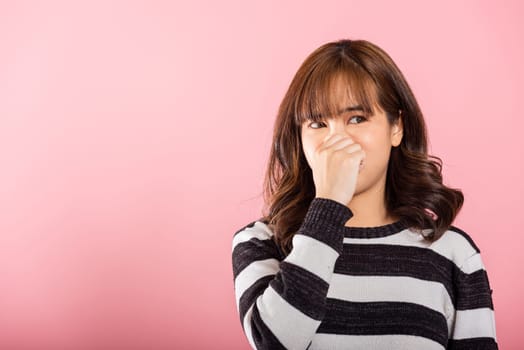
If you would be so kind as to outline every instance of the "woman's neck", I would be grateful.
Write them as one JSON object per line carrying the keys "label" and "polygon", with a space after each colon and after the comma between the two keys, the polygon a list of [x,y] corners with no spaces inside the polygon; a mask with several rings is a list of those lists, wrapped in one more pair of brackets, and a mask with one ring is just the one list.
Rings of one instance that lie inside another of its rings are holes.
{"label": "woman's neck", "polygon": [[381,226],[392,223],[398,220],[398,218],[391,216],[388,212],[386,205],[384,188],[380,188],[374,191],[370,190],[354,196],[348,206],[351,210],[354,216],[346,222],[345,226],[352,227],[372,227]]}

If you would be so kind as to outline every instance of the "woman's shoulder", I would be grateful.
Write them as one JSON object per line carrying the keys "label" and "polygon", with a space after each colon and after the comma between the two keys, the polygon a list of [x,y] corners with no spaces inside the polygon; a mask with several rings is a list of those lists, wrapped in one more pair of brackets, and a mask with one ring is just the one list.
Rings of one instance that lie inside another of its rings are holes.
{"label": "woman's shoulder", "polygon": [[253,240],[262,241],[272,240],[274,234],[269,226],[267,221],[263,220],[263,218],[259,218],[243,226],[239,229],[237,229],[233,235],[233,248],[237,245],[241,243],[246,242]]}
{"label": "woman's shoulder", "polygon": [[239,229],[233,234],[232,245],[233,255],[242,256],[249,258],[259,258],[263,257],[267,258],[271,257],[280,260],[284,259],[284,254],[274,239],[274,233],[267,222],[262,219],[257,219]]}
{"label": "woman's shoulder", "polygon": [[464,244],[468,245],[469,246],[478,253],[480,253],[480,250],[477,245],[474,241],[472,237],[470,235],[460,228],[453,225],[449,227],[447,231],[448,231],[463,238],[460,239],[464,240]]}
{"label": "woman's shoulder", "polygon": [[458,267],[462,266],[468,259],[476,255],[480,254],[480,249],[474,241],[471,235],[459,227],[452,225],[443,233],[441,237],[432,244],[432,249],[452,260]]}
{"label": "woman's shoulder", "polygon": [[235,231],[233,235],[233,239],[239,235],[245,235],[264,236],[268,238],[273,237],[273,232],[270,228],[267,221],[262,218],[253,221],[243,226]]}

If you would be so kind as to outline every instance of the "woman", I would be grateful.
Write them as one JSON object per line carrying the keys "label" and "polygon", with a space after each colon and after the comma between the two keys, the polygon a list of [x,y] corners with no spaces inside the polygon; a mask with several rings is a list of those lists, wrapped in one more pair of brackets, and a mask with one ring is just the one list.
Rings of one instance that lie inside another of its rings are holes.
{"label": "woman", "polygon": [[233,269],[237,307],[243,329],[251,346],[258,349],[497,349],[494,316],[490,285],[478,249],[470,237],[452,224],[464,201],[461,191],[443,186],[440,158],[428,155],[425,123],[416,99],[398,67],[382,49],[365,40],[343,40],[322,45],[307,58],[297,72],[281,104],[274,128],[273,142],[264,187],[267,210],[263,217],[239,230],[233,238]]}

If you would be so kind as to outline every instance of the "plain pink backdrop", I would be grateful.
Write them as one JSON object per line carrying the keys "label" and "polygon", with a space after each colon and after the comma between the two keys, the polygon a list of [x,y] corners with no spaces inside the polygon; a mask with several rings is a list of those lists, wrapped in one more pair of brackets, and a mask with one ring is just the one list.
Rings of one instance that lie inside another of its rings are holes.
{"label": "plain pink backdrop", "polygon": [[393,58],[409,80],[428,121],[432,153],[444,159],[445,183],[462,189],[467,200],[455,224],[470,233],[481,249],[494,293],[498,339],[502,349],[519,349],[524,343],[521,327],[524,288],[523,271],[524,120],[520,108],[524,78],[523,19],[524,7],[520,1],[323,1],[207,1],[1,1],[0,12],[0,349],[248,349],[235,307],[231,262],[231,241],[234,231],[260,216],[262,181],[271,141],[272,126],[278,105],[295,71],[309,53],[324,42],[344,38],[367,39],[383,47]]}

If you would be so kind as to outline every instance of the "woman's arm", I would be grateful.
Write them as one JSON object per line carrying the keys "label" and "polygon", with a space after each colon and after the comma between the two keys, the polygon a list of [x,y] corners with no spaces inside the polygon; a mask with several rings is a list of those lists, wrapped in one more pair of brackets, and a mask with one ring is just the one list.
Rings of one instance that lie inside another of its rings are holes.
{"label": "woman's arm", "polygon": [[488,277],[479,252],[478,252],[465,261],[465,263],[461,266],[455,281],[456,289],[456,304],[455,321],[449,342],[448,349],[460,350],[465,349],[476,349],[487,350],[498,349],[496,338],[494,311],[492,299],[492,291],[490,287]]}
{"label": "woman's arm", "polygon": [[342,251],[343,241],[343,227],[352,214],[348,207],[333,200],[324,198],[315,198],[311,203],[301,227],[293,238],[293,248],[290,253],[282,262],[278,260],[279,255],[275,244],[271,239],[271,234],[257,225],[238,231],[233,240],[233,266],[236,300],[242,326],[251,346],[255,349],[307,349],[324,316],[326,305],[326,297],[336,261]]}

